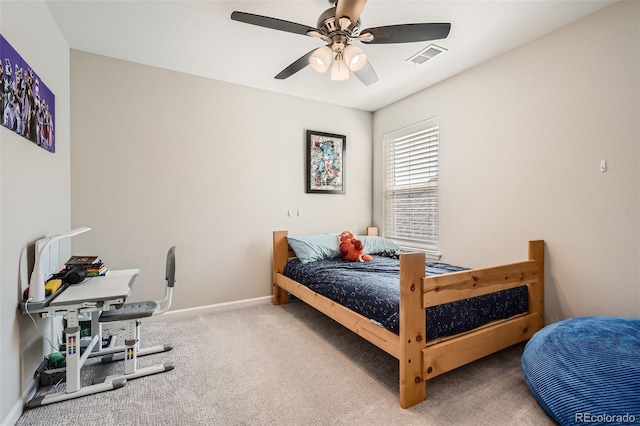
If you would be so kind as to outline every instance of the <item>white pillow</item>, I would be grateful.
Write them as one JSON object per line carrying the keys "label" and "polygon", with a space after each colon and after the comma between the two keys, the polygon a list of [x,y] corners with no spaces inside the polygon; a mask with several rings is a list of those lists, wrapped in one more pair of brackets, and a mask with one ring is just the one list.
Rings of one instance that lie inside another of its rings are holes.
{"label": "white pillow", "polygon": [[307,263],[315,261],[327,259],[340,256],[338,235],[334,234],[322,234],[302,236],[287,236],[288,242],[295,253],[302,263]]}
{"label": "white pillow", "polygon": [[361,240],[363,244],[365,254],[375,254],[383,252],[385,250],[392,250],[396,251],[401,249],[395,244],[389,240],[379,236],[361,236],[363,237],[356,237]]}

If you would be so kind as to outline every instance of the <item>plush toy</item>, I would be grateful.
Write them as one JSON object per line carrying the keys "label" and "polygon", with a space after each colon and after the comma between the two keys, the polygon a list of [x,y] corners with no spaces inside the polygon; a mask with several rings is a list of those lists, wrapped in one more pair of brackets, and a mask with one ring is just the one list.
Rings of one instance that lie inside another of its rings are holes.
{"label": "plush toy", "polygon": [[341,257],[346,260],[350,261],[367,262],[372,260],[372,256],[364,253],[364,247],[362,241],[357,239],[353,233],[349,231],[344,231],[339,236],[340,244],[339,246]]}

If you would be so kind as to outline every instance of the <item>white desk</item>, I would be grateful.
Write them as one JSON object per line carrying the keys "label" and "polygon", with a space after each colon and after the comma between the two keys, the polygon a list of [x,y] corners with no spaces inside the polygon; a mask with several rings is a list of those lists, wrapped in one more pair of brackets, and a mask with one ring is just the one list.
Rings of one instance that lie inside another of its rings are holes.
{"label": "white desk", "polygon": [[139,269],[131,269],[127,270],[119,270],[109,271],[106,276],[89,277],[81,283],[69,286],[49,304],[49,307],[58,307],[68,305],[87,304],[103,302],[109,302],[112,304],[121,304],[130,295],[133,282],[139,273]]}
{"label": "white desk", "polygon": [[93,337],[90,344],[85,350],[84,354],[80,355],[80,326],[78,318],[79,313],[88,312],[92,313],[112,309],[124,303],[126,299],[130,294],[133,282],[139,273],[139,269],[109,271],[106,276],[86,278],[82,283],[69,286],[62,291],[53,298],[42,303],[20,304],[23,313],[38,314],[49,317],[63,314],[67,316],[66,339],[66,388],[63,392],[32,398],[26,405],[30,408],[118,388],[124,386],[126,379],[82,387],[80,380],[80,369],[93,350],[95,346],[101,339],[96,315],[92,315],[92,331]]}

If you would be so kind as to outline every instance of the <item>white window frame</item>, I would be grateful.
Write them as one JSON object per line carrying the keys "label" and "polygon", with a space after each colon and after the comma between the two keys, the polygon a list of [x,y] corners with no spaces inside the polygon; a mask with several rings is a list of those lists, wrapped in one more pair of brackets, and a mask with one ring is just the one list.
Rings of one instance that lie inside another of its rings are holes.
{"label": "white window frame", "polygon": [[[439,117],[434,117],[383,135],[383,214],[382,235],[392,240],[401,247],[423,250],[432,258],[440,259],[439,246]],[[415,203],[405,201],[413,195],[415,198]]]}

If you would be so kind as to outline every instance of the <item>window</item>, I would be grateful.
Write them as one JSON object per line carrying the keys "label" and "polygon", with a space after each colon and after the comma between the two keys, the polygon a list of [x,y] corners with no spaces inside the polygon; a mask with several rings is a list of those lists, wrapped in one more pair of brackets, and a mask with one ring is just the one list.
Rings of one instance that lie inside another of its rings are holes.
{"label": "window", "polygon": [[384,135],[384,183],[383,236],[396,240],[399,245],[418,247],[437,254],[438,246],[438,184],[439,158],[439,122],[437,117]]}

